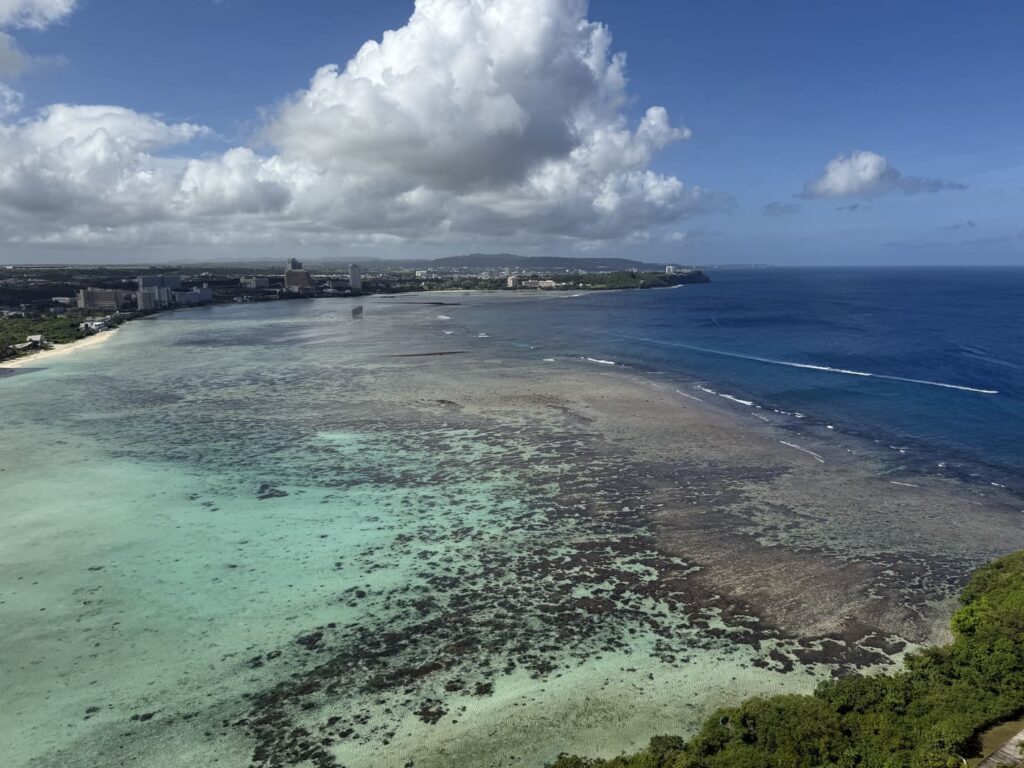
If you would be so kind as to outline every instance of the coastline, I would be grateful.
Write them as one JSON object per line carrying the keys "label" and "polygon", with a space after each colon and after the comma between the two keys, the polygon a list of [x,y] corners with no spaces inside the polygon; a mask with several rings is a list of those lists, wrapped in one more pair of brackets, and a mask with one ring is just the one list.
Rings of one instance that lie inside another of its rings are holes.
{"label": "coastline", "polygon": [[16,370],[34,367],[40,363],[63,357],[73,353],[97,347],[107,342],[120,328],[105,330],[70,343],[57,345],[50,349],[40,350],[5,361],[0,361],[0,371],[7,370]]}

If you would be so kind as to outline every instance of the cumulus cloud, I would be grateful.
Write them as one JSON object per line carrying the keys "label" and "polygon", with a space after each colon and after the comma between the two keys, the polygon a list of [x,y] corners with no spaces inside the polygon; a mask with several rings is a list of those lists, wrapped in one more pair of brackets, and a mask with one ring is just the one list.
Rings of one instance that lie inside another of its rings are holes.
{"label": "cumulus cloud", "polygon": [[57,105],[50,106],[31,119],[0,126],[0,208],[9,218],[25,227],[24,240],[56,227],[60,229],[94,225],[103,228],[167,215],[167,202],[176,190],[175,172],[151,153],[189,140],[205,131],[202,127],[187,123],[169,124],[154,116],[141,114],[119,107]]}
{"label": "cumulus cloud", "polygon": [[794,203],[788,203],[775,201],[762,206],[761,211],[763,215],[776,217],[781,216],[793,215],[799,213],[801,209],[801,205]]}
{"label": "cumulus cloud", "polygon": [[890,164],[885,157],[874,152],[861,150],[846,156],[840,154],[827,164],[823,174],[805,184],[803,196],[809,198],[829,198],[852,197],[874,198],[894,192],[902,192],[908,195],[946,190],[961,190],[967,188],[963,184],[945,180],[906,176]]}
{"label": "cumulus cloud", "polygon": [[[408,24],[364,45],[344,67],[329,64],[316,71],[308,86],[278,105],[262,131],[267,153],[240,146],[220,155],[179,158],[186,144],[206,129],[117,108],[58,105],[17,124],[0,125],[0,217],[7,211],[8,225],[32,240],[145,237],[146,227],[163,238],[293,238],[436,239],[532,236],[593,240],[625,238],[699,214],[730,208],[732,197],[688,185],[651,167],[655,153],[691,135],[659,106],[650,107],[638,121],[629,121],[624,110],[629,101],[624,55],[612,52],[609,29],[586,18],[586,0],[418,0]],[[73,8],[71,0],[17,4],[21,7]]]}
{"label": "cumulus cloud", "polygon": [[38,29],[43,29],[63,19],[73,12],[78,0],[0,0],[0,27],[20,27]]}

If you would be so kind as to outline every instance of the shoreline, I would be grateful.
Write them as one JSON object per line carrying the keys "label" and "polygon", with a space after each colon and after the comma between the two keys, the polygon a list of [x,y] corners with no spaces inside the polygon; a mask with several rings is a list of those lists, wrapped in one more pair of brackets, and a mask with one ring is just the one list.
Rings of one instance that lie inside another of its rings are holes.
{"label": "shoreline", "polygon": [[57,345],[50,349],[45,349],[0,362],[0,373],[4,370],[17,370],[35,367],[36,363],[48,361],[57,358],[65,357],[72,353],[94,348],[105,344],[120,328],[119,327],[108,329],[69,343]]}

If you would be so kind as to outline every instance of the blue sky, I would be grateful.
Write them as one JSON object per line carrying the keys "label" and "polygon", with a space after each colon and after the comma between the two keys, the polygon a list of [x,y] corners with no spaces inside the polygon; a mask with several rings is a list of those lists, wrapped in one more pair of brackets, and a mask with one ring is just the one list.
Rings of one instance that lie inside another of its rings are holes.
{"label": "blue sky", "polygon": [[[310,78],[327,63],[343,68],[364,43],[409,24],[414,3],[247,0],[51,0],[1,1],[0,81],[11,95],[0,138],[0,158],[15,170],[0,173],[0,261],[206,259],[298,252],[310,258],[348,253],[366,258],[504,250],[543,254],[609,254],[693,263],[864,264],[1024,264],[1024,12],[1021,3],[623,2],[566,0],[422,0],[419,22],[365,63],[364,83],[389,67],[420,67],[427,81],[377,79],[371,99],[355,75],[326,73],[312,89]],[[594,82],[580,86],[577,60],[551,76],[551,57],[601,38],[603,24],[612,40],[605,59],[588,63]],[[618,84],[615,52],[625,53],[625,84]],[[457,73],[447,92],[436,75],[449,69]],[[82,109],[92,105],[116,106],[115,116]],[[562,24],[553,33],[534,34],[553,18]],[[493,66],[498,84],[473,76]],[[497,25],[486,11],[505,14]]]}

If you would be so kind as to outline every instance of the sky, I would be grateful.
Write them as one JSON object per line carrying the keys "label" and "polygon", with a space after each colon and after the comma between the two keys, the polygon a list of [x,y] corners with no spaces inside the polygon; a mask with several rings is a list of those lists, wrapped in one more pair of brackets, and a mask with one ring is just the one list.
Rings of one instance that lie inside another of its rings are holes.
{"label": "sky", "polygon": [[479,252],[622,257],[687,264],[872,265],[1024,265],[1024,5],[1016,0],[841,3],[639,0],[188,0],[0,0],[0,263],[205,261],[294,257],[317,259],[432,257]]}

